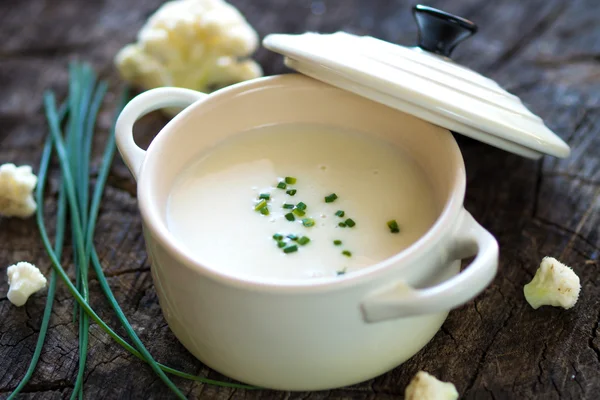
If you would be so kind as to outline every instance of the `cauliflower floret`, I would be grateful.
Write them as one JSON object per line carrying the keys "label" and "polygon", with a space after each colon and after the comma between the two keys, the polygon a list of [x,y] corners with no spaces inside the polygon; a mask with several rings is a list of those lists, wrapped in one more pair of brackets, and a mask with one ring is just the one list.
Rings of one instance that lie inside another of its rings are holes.
{"label": "cauliflower floret", "polygon": [[405,390],[405,400],[457,400],[459,395],[453,383],[439,381],[433,376],[424,371],[419,371],[411,381]]}
{"label": "cauliflower floret", "polygon": [[563,264],[554,258],[550,257],[544,257],[534,277],[530,283],[524,286],[524,294],[527,301],[535,310],[544,305],[559,306],[568,309],[572,308],[576,303],[578,299],[581,287],[579,278],[571,268]]}
{"label": "cauliflower floret", "polygon": [[37,206],[33,196],[33,191],[37,182],[37,177],[33,174],[31,166],[23,166],[17,167],[11,163],[0,165],[0,215],[8,217],[17,217],[24,218],[29,217],[35,213]]}
{"label": "cauliflower floret", "polygon": [[27,262],[20,262],[14,265],[9,266],[7,270],[8,282],[10,286],[7,296],[10,302],[17,306],[21,306],[25,304],[30,295],[38,291],[46,286],[46,279],[37,267]]}
{"label": "cauliflower floret", "polygon": [[147,89],[163,86],[174,86],[192,89],[203,92],[209,92],[231,84],[262,76],[262,70],[256,62],[246,58],[257,49],[258,41],[257,34],[235,7],[222,0],[175,0],[163,4],[148,20],[138,34],[137,42],[126,46],[116,55],[115,63],[123,79],[129,82]]}

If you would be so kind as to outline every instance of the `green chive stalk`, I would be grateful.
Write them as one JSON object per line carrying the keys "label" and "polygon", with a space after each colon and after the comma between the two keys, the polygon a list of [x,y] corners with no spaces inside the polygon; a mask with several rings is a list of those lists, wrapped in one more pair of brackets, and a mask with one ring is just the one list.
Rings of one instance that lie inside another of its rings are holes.
{"label": "green chive stalk", "polygon": [[[70,138],[68,150],[71,172],[74,179],[74,203],[69,199],[71,214],[73,241],[76,251],[77,277],[79,281],[78,288],[87,302],[89,302],[88,273],[89,265],[89,258],[85,254],[85,244],[81,233],[86,229],[88,221],[87,210],[88,187],[84,175],[88,177],[89,159],[84,158],[84,142],[86,138],[86,119],[93,117],[89,110],[93,98],[96,81],[95,73],[89,65],[73,62],[70,67],[74,77],[69,81],[80,91],[74,91],[79,97],[70,100],[71,107],[76,110],[69,121],[69,134]],[[83,384],[89,339],[89,317],[79,308],[79,366],[71,399],[83,398]],[[91,122],[95,125],[95,119]]]}
{"label": "green chive stalk", "polygon": [[[70,150],[71,172],[71,176],[77,176],[78,172],[75,169],[78,153],[74,150],[78,148],[77,143],[78,136],[77,134],[80,110],[79,103],[81,91],[81,85],[80,72],[75,62],[69,63],[69,96],[67,101],[69,105],[69,119],[67,126],[66,142]],[[79,262],[78,257],[79,255],[77,251],[73,251],[73,259],[74,263],[77,289],[81,291],[81,278],[79,270]],[[78,306],[75,302],[73,313],[73,322],[77,321]],[[71,231],[73,242],[73,246],[75,247],[74,241],[76,234],[74,225],[71,223]],[[73,215],[71,211],[71,219]]]}
{"label": "green chive stalk", "polygon": [[[56,273],[52,270],[50,276],[45,308],[35,349],[26,373],[17,386],[6,400],[13,400],[27,384],[34,372],[40,357],[46,337],[55,297],[57,278]],[[61,183],[57,204],[57,214],[54,251],[58,258],[61,257],[64,242],[66,218],[66,208],[65,187]],[[45,172],[47,171],[52,151],[51,137],[47,137],[42,154],[39,171],[44,171],[44,175],[40,174],[39,179],[45,181]],[[36,200],[39,208],[43,206],[43,189],[42,185],[38,185],[36,189]],[[66,105],[63,105],[59,113],[59,121],[62,121],[66,113]]]}
{"label": "green chive stalk", "polygon": [[[87,219],[88,223],[85,232],[85,245],[84,260],[91,258],[92,265],[97,275],[104,293],[130,338],[136,346],[137,350],[130,345],[110,328],[91,308],[86,300],[70,280],[59,260],[58,254],[51,247],[45,226],[42,206],[46,171],[39,175],[45,179],[41,179],[37,186],[40,193],[38,200],[39,206],[36,218],[42,239],[56,273],[63,281],[85,314],[98,324],[103,330],[130,353],[148,363],[151,367],[168,386],[181,398],[181,393],[164,373],[168,373],[187,379],[218,386],[246,389],[256,389],[256,387],[241,384],[222,382],[185,373],[156,362],[144,346],[127,320],[116,300],[103,273],[98,256],[93,245],[93,235],[101,198],[115,148],[113,130],[106,148]],[[69,158],[60,134],[60,121],[57,117],[54,97],[51,93],[47,93],[44,100],[51,132],[51,137],[55,140],[54,145],[61,161],[61,167],[65,181],[65,186],[69,200],[69,204],[75,207],[72,213],[77,214],[77,204],[73,176],[69,173],[72,169],[69,163]],[[75,233],[82,234],[81,219],[74,218],[74,225],[80,225],[74,228]],[[92,113],[96,102],[92,101]],[[77,395],[82,396],[80,390]],[[78,238],[77,243],[82,241]]]}
{"label": "green chive stalk", "polygon": [[[78,254],[78,258],[81,262],[85,262],[85,250],[80,213],[77,202],[76,193],[76,186],[71,173],[72,169],[70,165],[69,155],[66,149],[60,133],[60,128],[56,116],[56,109],[54,96],[50,93],[46,93],[44,100],[47,112],[51,135],[54,142],[54,146],[59,158],[61,170],[66,183],[66,187],[67,197],[72,216],[71,221],[76,234],[75,243]],[[82,284],[83,294],[74,287],[68,289],[74,289],[75,293],[71,292],[78,300],[80,306],[90,310],[88,303],[87,282],[83,281]],[[80,324],[80,365],[85,366],[85,361],[86,351],[82,351],[82,346],[85,345],[84,349],[87,350],[87,337],[84,333]],[[74,389],[72,393],[71,400],[81,395],[82,380],[78,371],[78,374]],[[179,398],[185,399],[183,393],[165,376],[168,385]],[[79,273],[84,272],[85,265],[80,264],[79,269]],[[87,328],[84,322],[83,328]],[[84,274],[83,278],[88,278]]]}

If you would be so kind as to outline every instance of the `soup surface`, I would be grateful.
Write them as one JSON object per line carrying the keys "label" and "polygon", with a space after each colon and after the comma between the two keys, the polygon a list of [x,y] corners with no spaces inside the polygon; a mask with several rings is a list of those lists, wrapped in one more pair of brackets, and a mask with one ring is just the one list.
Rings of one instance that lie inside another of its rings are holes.
{"label": "soup surface", "polygon": [[[305,279],[348,274],[381,261],[401,251],[413,243],[431,227],[437,216],[437,209],[428,180],[419,166],[404,152],[388,143],[360,133],[315,125],[275,125],[247,131],[226,140],[205,153],[185,169],[175,183],[169,197],[167,216],[169,230],[191,255],[203,264],[230,274],[255,278],[278,279]],[[397,230],[392,221],[397,221]]]}

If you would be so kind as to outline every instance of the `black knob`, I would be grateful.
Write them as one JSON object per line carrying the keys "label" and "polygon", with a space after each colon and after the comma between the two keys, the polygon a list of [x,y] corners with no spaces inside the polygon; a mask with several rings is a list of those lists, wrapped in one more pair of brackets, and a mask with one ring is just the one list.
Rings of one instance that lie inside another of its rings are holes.
{"label": "black knob", "polygon": [[416,5],[413,9],[413,14],[418,26],[418,46],[424,50],[448,57],[459,43],[477,32],[477,25],[468,20],[431,7],[420,5]]}

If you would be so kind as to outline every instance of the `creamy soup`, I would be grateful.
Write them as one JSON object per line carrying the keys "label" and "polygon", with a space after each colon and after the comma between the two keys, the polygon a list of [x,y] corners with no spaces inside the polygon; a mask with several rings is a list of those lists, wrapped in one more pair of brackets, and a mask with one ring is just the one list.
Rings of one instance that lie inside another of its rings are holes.
{"label": "creamy soup", "polygon": [[170,194],[167,217],[169,230],[191,255],[204,264],[228,273],[248,277],[274,279],[300,279],[344,275],[379,262],[401,251],[413,243],[431,227],[437,216],[437,209],[428,180],[416,162],[396,147],[360,133],[312,125],[277,125],[249,130],[226,140],[198,157],[197,161],[186,168],[175,183]]}

